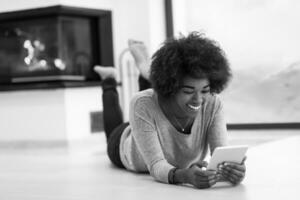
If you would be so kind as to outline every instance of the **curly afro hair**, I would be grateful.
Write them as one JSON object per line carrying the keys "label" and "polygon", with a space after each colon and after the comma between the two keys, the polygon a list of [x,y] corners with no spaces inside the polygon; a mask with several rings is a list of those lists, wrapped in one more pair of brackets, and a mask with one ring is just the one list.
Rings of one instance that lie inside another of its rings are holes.
{"label": "curly afro hair", "polygon": [[180,88],[180,83],[184,77],[189,76],[195,78],[208,78],[210,85],[211,93],[220,93],[225,88],[231,77],[231,71],[225,54],[216,42],[197,32],[192,32],[186,37],[182,36],[177,39],[173,38],[166,41],[160,49],[153,54],[151,67],[150,78],[153,87],[156,92],[163,97],[167,98],[176,94]]}

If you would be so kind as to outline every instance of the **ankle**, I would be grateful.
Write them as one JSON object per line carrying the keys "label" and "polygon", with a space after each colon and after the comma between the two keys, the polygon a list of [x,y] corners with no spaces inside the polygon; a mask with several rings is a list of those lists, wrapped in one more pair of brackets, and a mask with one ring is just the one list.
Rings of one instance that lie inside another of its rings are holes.
{"label": "ankle", "polygon": [[95,72],[99,75],[102,80],[109,79],[109,78],[116,79],[117,75],[117,70],[113,67],[96,66],[95,66],[94,69]]}
{"label": "ankle", "polygon": [[111,90],[115,90],[117,86],[117,82],[114,78],[110,77],[107,78],[102,80],[101,84],[103,91]]}

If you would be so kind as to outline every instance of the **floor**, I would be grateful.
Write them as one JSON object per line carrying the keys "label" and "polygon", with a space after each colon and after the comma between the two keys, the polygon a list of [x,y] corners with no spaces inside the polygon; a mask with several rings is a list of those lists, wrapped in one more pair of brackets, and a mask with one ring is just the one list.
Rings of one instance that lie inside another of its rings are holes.
{"label": "floor", "polygon": [[0,149],[0,200],[65,200],[128,199],[132,200],[139,199],[170,199],[174,200],[181,199],[218,199],[252,199],[300,199],[300,155],[300,130],[290,131],[230,131],[230,144],[247,144],[251,147],[248,152],[247,169],[247,175],[242,185],[233,187],[226,183],[219,183],[211,189],[199,190],[189,186],[176,186],[155,182],[148,174],[137,174],[114,168],[110,163],[105,152],[105,139],[100,136],[91,143],[70,144],[68,148],[4,148]]}

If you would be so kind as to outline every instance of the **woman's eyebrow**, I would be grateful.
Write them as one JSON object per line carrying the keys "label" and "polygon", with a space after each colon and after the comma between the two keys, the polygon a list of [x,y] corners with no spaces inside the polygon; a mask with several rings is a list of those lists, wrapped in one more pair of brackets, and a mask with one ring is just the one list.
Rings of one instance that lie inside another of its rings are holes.
{"label": "woman's eyebrow", "polygon": [[[195,87],[188,85],[182,85],[181,88],[195,89]],[[205,86],[204,85],[203,89],[209,88],[211,86],[209,84]]]}
{"label": "woman's eyebrow", "polygon": [[194,89],[195,87],[187,85],[182,85],[181,88],[187,88]]}

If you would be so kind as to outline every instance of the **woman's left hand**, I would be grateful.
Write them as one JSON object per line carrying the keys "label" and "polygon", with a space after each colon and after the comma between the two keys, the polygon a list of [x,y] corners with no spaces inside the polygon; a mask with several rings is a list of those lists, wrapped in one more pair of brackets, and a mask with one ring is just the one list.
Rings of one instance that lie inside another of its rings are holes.
{"label": "woman's left hand", "polygon": [[245,158],[241,164],[237,163],[230,162],[226,162],[220,165],[219,166],[218,170],[219,172],[223,177],[234,185],[236,185],[240,183],[244,179],[246,170],[245,162]]}

